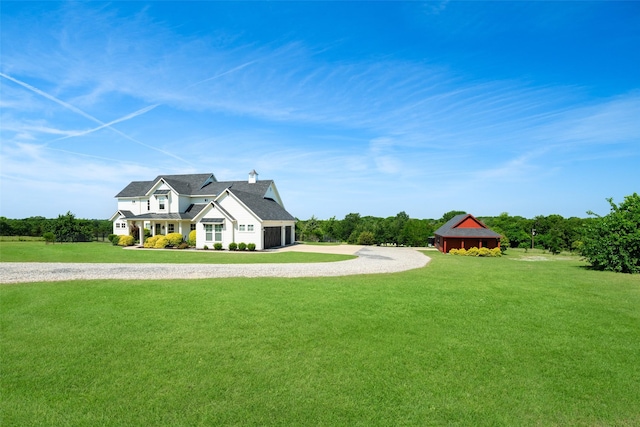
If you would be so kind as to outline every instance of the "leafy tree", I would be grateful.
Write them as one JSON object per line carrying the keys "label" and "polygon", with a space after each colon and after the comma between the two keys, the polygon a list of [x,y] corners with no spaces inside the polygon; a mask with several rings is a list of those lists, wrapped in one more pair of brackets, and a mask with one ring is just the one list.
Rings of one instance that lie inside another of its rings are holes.
{"label": "leafy tree", "polygon": [[432,225],[427,220],[409,219],[404,227],[404,237],[405,239],[404,244],[412,247],[423,247],[427,246],[429,236],[431,236],[434,230]]}
{"label": "leafy tree", "polygon": [[6,217],[2,216],[1,218],[0,216],[0,235],[3,236],[9,236],[14,235],[13,232],[14,232],[13,227],[10,221]]}
{"label": "leafy tree", "polygon": [[52,226],[52,231],[56,237],[56,240],[60,242],[69,241],[75,241],[77,236],[81,231],[80,226],[74,215],[70,212],[68,212],[64,215],[59,215],[57,219],[53,221]]}
{"label": "leafy tree", "polygon": [[393,233],[393,240],[397,247],[399,245],[404,245],[407,239],[405,231],[405,227],[410,220],[409,215],[403,211],[398,213],[394,219],[392,231]]}
{"label": "leafy tree", "polygon": [[587,226],[581,253],[594,269],[628,273],[640,273],[640,196],[635,193],[625,197],[624,201],[618,206],[614,203],[612,198],[607,199],[611,207],[611,212],[602,218],[592,212],[587,213],[596,217],[594,221],[590,221]]}
{"label": "leafy tree", "polygon": [[[360,224],[361,220],[361,217],[359,213],[348,213],[345,217],[339,224],[337,228],[337,238],[342,241],[348,241],[352,234]],[[357,239],[357,235],[356,235],[353,242]]]}
{"label": "leafy tree", "polygon": [[55,235],[51,232],[46,232],[43,234],[43,238],[45,239],[46,244],[53,243],[55,242]]}
{"label": "leafy tree", "polygon": [[463,214],[467,214],[466,213],[465,211],[453,210],[444,214],[441,219],[440,221],[443,225],[445,223],[457,215]]}
{"label": "leafy tree", "polygon": [[375,240],[374,235],[372,232],[368,231],[362,231],[359,235],[357,241],[358,245],[371,245],[375,244]]}

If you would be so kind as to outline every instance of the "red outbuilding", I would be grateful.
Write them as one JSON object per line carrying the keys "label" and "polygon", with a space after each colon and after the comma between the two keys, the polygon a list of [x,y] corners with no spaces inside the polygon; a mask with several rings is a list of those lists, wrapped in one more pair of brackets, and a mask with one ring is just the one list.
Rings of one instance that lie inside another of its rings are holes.
{"label": "red outbuilding", "polygon": [[500,247],[500,241],[501,235],[493,231],[480,221],[470,214],[462,214],[454,217],[434,232],[435,238],[434,243],[437,249],[444,253],[448,253],[452,249],[468,249],[474,247],[480,248],[484,247],[490,249]]}

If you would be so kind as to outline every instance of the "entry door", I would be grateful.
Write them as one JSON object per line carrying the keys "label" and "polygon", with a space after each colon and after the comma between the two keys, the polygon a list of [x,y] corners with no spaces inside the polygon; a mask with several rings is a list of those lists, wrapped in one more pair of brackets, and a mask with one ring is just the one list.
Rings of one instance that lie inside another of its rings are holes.
{"label": "entry door", "polygon": [[160,235],[161,233],[161,224],[155,224],[155,235]]}

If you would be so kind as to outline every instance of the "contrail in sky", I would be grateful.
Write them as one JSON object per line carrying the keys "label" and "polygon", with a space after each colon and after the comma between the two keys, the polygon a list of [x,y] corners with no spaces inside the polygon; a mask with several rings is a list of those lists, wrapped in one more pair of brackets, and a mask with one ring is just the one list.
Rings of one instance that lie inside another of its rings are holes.
{"label": "contrail in sky", "polygon": [[110,126],[133,118],[143,114],[159,106],[159,104],[155,104],[132,113],[128,115],[112,121],[95,128],[84,131],[73,132],[73,134],[58,138],[49,142],[54,142],[74,137],[83,136],[94,132],[104,128],[110,128]]}
{"label": "contrail in sky", "polygon": [[[111,123],[105,123],[98,119],[74,106],[51,95],[39,89],[5,74],[0,72],[0,76],[5,78],[25,88],[50,100],[86,118],[100,125],[98,129],[107,128],[111,130],[126,139],[150,149],[154,150],[181,161],[189,165],[193,166],[193,164],[169,152],[147,144],[140,141],[112,127],[111,124],[123,121],[119,119]],[[143,113],[136,112],[128,116],[137,115],[142,114]],[[146,112],[158,105],[155,105],[147,108]]]}
{"label": "contrail in sky", "polygon": [[185,89],[188,89],[194,86],[219,78],[223,76],[240,70],[250,65],[254,64],[258,60],[254,60],[241,65],[221,73],[208,78],[197,82],[192,84],[185,87]]}

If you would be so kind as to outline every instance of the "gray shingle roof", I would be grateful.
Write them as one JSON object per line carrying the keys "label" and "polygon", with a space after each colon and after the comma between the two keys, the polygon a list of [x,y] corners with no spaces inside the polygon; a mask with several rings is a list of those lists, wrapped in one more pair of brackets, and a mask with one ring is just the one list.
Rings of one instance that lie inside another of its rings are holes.
{"label": "gray shingle roof", "polygon": [[125,187],[122,191],[118,193],[115,197],[133,197],[145,195],[147,191],[151,188],[153,182],[149,181],[133,181]]}
{"label": "gray shingle roof", "polygon": [[228,189],[262,220],[294,220],[296,219],[280,205],[272,199],[265,198],[260,195],[250,193],[236,190],[235,187]]}
{"label": "gray shingle roof", "polygon": [[435,231],[434,234],[445,237],[477,237],[500,238],[501,235],[486,227],[483,223],[476,219],[477,222],[481,224],[486,228],[456,228],[462,221],[468,217],[476,218],[469,214],[463,214],[455,216]]}
{"label": "gray shingle roof", "polygon": [[258,181],[252,184],[247,181],[219,181],[206,182],[214,174],[206,174],[170,175],[160,175],[151,181],[133,181],[114,197],[120,198],[129,197],[141,197],[147,194],[150,189],[161,179],[162,179],[176,191],[181,195],[198,196],[216,196],[228,188],[250,193],[264,195],[273,181],[269,180]]}

